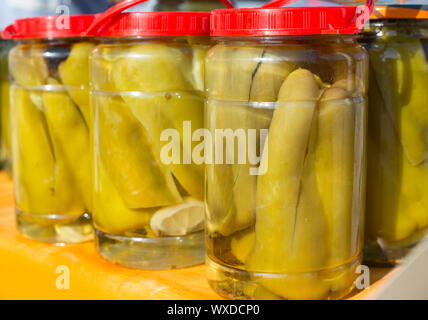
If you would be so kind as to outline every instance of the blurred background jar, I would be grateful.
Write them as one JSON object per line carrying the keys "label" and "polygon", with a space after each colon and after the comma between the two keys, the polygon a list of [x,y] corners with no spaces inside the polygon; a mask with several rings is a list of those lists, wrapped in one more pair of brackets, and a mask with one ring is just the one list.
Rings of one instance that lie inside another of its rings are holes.
{"label": "blurred background jar", "polygon": [[90,107],[89,102],[89,58],[94,45],[91,39],[81,36],[93,20],[92,14],[78,16],[53,16],[19,19],[3,31],[3,37],[15,39],[16,44],[9,53],[9,70],[12,82],[10,93],[11,97],[11,117],[12,152],[17,222],[18,228],[26,236],[40,241],[56,243],[73,243],[91,240],[93,236],[90,215],[92,208],[91,155],[89,144]]}
{"label": "blurred background jar", "polygon": [[0,69],[1,67],[0,76],[0,125],[0,141],[1,145],[0,152],[0,167],[5,170],[11,178],[11,152],[10,129],[10,97],[9,93],[10,87],[8,64],[8,55],[13,43],[11,40],[2,40],[0,42]]}
{"label": "blurred background jar", "polygon": [[[96,231],[96,246],[101,255],[108,260],[124,266],[147,269],[167,269],[191,266],[204,263],[204,171],[203,158],[198,161],[194,161],[193,150],[198,143],[191,139],[195,132],[203,128],[204,114],[204,57],[210,46],[209,33],[209,12],[128,12],[110,17],[108,12],[93,25],[94,33],[101,41],[92,54],[92,83],[95,165],[94,220]],[[105,18],[111,22],[104,25]],[[168,24],[160,23],[168,20]]]}
{"label": "blurred background jar", "polygon": [[428,11],[421,10],[406,6],[378,7],[374,12],[363,41],[369,53],[370,59],[368,147],[368,170],[367,191],[365,260],[369,263],[377,265],[392,265],[401,261],[407,252],[427,234],[428,220],[428,133],[428,87],[426,82],[428,78]]}
{"label": "blurred background jar", "polygon": [[[296,7],[274,8],[285,2],[275,1],[265,7],[272,10],[255,9],[215,10],[212,16],[212,33],[216,44],[208,53],[206,61],[206,126],[214,140],[213,161],[207,158],[205,186],[208,278],[211,286],[224,297],[236,299],[339,299],[352,290],[357,268],[361,263],[365,185],[366,86],[368,61],[367,53],[357,41],[357,33],[363,28],[354,24],[359,19],[356,7]],[[241,20],[252,22],[243,26]],[[306,16],[313,18],[303,23]],[[267,21],[278,21],[273,25]],[[317,20],[321,15],[325,20]]]}

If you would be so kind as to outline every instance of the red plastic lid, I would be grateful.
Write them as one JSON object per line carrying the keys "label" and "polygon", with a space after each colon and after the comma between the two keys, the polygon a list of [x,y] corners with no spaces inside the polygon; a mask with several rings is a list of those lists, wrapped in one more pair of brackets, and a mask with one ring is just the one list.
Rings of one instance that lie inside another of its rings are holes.
{"label": "red plastic lid", "polygon": [[259,8],[251,9],[218,9],[212,11],[211,22],[211,36],[267,36],[300,35],[343,34],[352,34],[361,31],[365,23],[368,19],[373,9],[373,0],[368,0],[365,6],[316,7],[280,7],[296,1],[297,0],[275,0]]}
{"label": "red plastic lid", "polygon": [[86,31],[93,22],[96,15],[59,15],[57,16],[53,16],[35,17],[15,20],[14,24],[10,25],[3,30],[2,35],[4,39],[32,39],[53,38],[76,37],[86,36]]}
{"label": "red plastic lid", "polygon": [[123,13],[111,24],[98,34],[104,37],[127,37],[150,36],[168,36],[191,35],[209,35],[210,29],[210,14],[203,12],[136,12],[134,13]]}
{"label": "red plastic lid", "polygon": [[[92,36],[115,37],[161,36],[198,35],[209,35],[210,22],[210,13],[206,12],[144,12],[122,13],[127,9],[137,4],[147,1],[148,0],[124,0],[106,11],[106,12],[97,16],[94,22],[88,30],[87,34]],[[229,0],[220,0],[228,8],[234,8]]]}

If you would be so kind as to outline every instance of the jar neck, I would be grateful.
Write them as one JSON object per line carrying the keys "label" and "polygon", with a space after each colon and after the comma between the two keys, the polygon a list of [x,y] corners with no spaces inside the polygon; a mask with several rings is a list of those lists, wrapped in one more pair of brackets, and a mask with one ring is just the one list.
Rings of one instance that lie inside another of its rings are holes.
{"label": "jar neck", "polygon": [[68,44],[72,43],[81,42],[89,42],[93,41],[93,38],[89,37],[72,37],[70,38],[55,38],[33,39],[17,39],[14,41],[18,44],[25,44],[29,45],[38,44],[43,44],[48,46],[52,46],[64,44],[68,43]]}
{"label": "jar neck", "polygon": [[152,37],[100,37],[95,40],[101,44],[111,44],[120,43],[129,44],[145,42],[151,42],[174,43],[179,43],[210,44],[210,36],[154,36]]}
{"label": "jar neck", "polygon": [[293,36],[281,36],[259,37],[218,37],[214,38],[215,42],[223,44],[240,45],[283,45],[287,44],[318,45],[358,45],[357,41],[360,35],[354,34],[348,35],[315,35]]}

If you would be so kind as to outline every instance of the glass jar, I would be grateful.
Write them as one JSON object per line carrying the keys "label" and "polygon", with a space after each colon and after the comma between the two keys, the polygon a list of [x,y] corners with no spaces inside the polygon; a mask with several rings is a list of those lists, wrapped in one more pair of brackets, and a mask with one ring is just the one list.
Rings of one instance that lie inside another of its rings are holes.
{"label": "glass jar", "polygon": [[8,54],[13,42],[9,40],[0,40],[0,82],[0,128],[1,126],[0,134],[1,138],[0,161],[0,166],[5,169],[8,175],[11,176],[11,155],[10,132],[9,118],[10,112],[10,94],[9,96],[10,85],[8,67]]}
{"label": "glass jar", "polygon": [[93,16],[74,16],[66,17],[69,28],[62,28],[62,15],[16,20],[14,24],[6,29],[6,33],[18,42],[9,55],[9,70],[13,81],[11,89],[11,112],[13,163],[17,224],[20,231],[26,236],[40,241],[56,243],[73,243],[92,240],[93,234],[90,217],[92,206],[91,161],[89,143],[90,108],[89,101],[89,58],[94,45],[91,39],[80,36],[93,21]]}
{"label": "glass jar", "polygon": [[428,196],[425,191],[428,186],[428,93],[426,89],[426,79],[428,79],[428,19],[394,19],[371,20],[370,28],[366,33],[364,40],[370,59],[368,142],[368,165],[365,260],[371,264],[382,265],[392,265],[401,261],[411,247],[427,234],[428,220]]}
{"label": "glass jar", "polygon": [[[312,8],[287,8],[271,10],[256,9],[214,10],[212,17],[212,32],[216,37],[216,44],[208,53],[206,61],[206,126],[213,138],[214,146],[206,160],[207,263],[209,284],[223,297],[238,299],[337,299],[349,293],[353,288],[357,268],[361,262],[362,240],[362,218],[364,206],[365,134],[367,53],[356,41],[357,26],[340,33],[340,26],[351,23],[356,11],[355,7],[338,8],[316,8],[331,20],[325,24],[330,30],[311,21],[299,28],[298,21]],[[293,15],[296,25],[283,28],[283,24],[267,25],[270,21],[282,21],[286,26],[288,17]],[[242,27],[240,19],[246,21],[247,15],[256,16],[261,20],[254,19],[248,30]],[[335,20],[341,9],[347,13],[349,20]]]}
{"label": "glass jar", "polygon": [[[205,54],[209,47],[209,13],[137,12],[120,14],[102,33],[102,37],[92,56],[92,90],[94,114],[95,187],[94,200],[94,218],[97,248],[103,257],[112,262],[129,267],[148,269],[167,269],[184,267],[204,263],[204,172],[203,157],[193,157],[192,151],[196,143],[191,140],[194,133],[203,127],[204,115],[203,79]],[[167,20],[171,23],[166,26],[162,24],[157,22]],[[177,29],[181,20],[183,29]]]}

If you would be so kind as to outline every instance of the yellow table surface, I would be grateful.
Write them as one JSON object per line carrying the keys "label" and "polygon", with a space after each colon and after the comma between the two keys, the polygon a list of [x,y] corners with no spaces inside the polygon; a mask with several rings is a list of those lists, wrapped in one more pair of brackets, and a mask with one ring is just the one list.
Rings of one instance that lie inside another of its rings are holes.
{"label": "yellow table surface", "polygon": [[[14,213],[13,188],[12,183],[5,173],[1,171],[0,176],[0,299],[221,299],[218,295],[210,289],[205,276],[205,267],[201,266],[183,269],[163,271],[147,271],[124,268],[110,263],[102,259],[97,253],[92,243],[87,243],[75,245],[59,246],[37,242],[23,237],[16,229]],[[388,269],[371,269],[371,288],[363,291],[355,291],[347,298],[354,299],[364,299],[370,297],[388,276],[392,276]],[[65,266],[69,269],[70,289],[57,289],[57,280],[63,273],[57,274],[57,267]]]}

